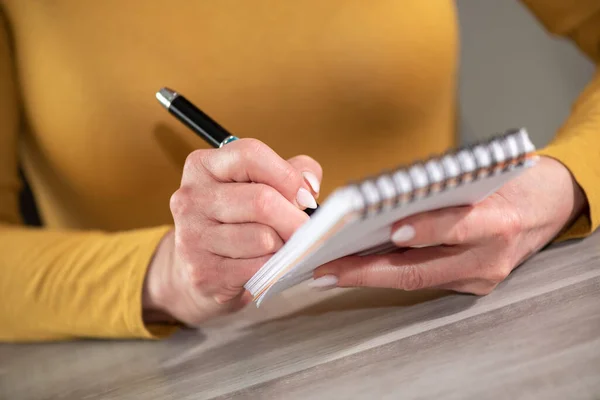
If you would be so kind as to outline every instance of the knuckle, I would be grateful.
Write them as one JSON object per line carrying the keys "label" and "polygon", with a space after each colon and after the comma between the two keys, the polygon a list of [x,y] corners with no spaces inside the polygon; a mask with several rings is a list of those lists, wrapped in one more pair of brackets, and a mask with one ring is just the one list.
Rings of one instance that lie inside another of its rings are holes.
{"label": "knuckle", "polygon": [[454,226],[454,234],[456,242],[460,243],[464,243],[468,240],[470,231],[470,228],[468,223],[466,220],[462,220]]}
{"label": "knuckle", "polygon": [[496,266],[490,269],[487,275],[487,280],[493,284],[497,284],[503,281],[508,277],[511,272],[511,268],[505,263]]}
{"label": "knuckle", "polygon": [[349,286],[353,286],[360,287],[368,286],[370,272],[368,269],[364,268],[358,268],[355,272],[355,273],[350,275],[349,284]]}
{"label": "knuckle", "polygon": [[495,286],[496,285],[505,280],[512,271],[512,267],[510,262],[508,259],[495,262],[486,262],[484,257],[471,249],[470,253],[472,258],[472,262],[474,274],[473,274],[476,279]]}
{"label": "knuckle", "polygon": [[240,154],[244,160],[249,160],[255,158],[260,155],[264,153],[267,147],[263,142],[257,139],[253,138],[243,139],[242,145],[240,148]]}
{"label": "knuckle", "polygon": [[184,166],[184,174],[197,173],[198,170],[203,163],[207,153],[207,150],[199,149],[200,150],[195,150],[188,154],[185,161]]}
{"label": "knuckle", "polygon": [[414,265],[410,265],[399,269],[397,287],[404,290],[408,291],[412,291],[422,289],[424,286],[424,279],[421,268]]}
{"label": "knuckle", "polygon": [[278,249],[278,241],[273,231],[265,227],[264,229],[259,229],[258,235],[257,244],[261,253],[265,253],[268,254],[274,252]]}
{"label": "knuckle", "polygon": [[294,168],[290,164],[283,168],[282,174],[282,182],[284,186],[301,186],[301,176],[299,172]]}
{"label": "knuckle", "polygon": [[253,206],[253,210],[256,216],[259,217],[267,215],[271,206],[276,199],[276,194],[275,190],[268,186],[264,185],[257,185],[257,189],[252,202]]}
{"label": "knuckle", "polygon": [[500,216],[498,225],[499,227],[497,234],[498,238],[504,242],[509,243],[514,240],[517,235],[521,232],[522,228],[522,222],[518,211],[513,208],[506,208],[500,211]]}
{"label": "knuckle", "polygon": [[193,204],[192,200],[191,189],[186,186],[182,186],[172,194],[169,201],[169,205],[172,213],[174,217],[182,216],[188,214]]}

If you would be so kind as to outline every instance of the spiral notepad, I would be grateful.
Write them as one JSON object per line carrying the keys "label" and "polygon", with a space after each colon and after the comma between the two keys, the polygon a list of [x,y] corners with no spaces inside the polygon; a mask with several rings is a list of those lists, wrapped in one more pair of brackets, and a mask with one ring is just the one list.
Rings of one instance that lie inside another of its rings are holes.
{"label": "spiral notepad", "polygon": [[397,249],[390,241],[392,224],[411,215],[440,208],[474,204],[484,199],[524,170],[534,165],[537,159],[534,146],[525,129],[516,129],[497,135],[486,141],[476,143],[405,166],[354,182],[337,189],[298,231],[268,261],[245,285],[258,305],[267,298],[311,278],[314,269],[330,261],[349,255],[362,255],[384,253]]}

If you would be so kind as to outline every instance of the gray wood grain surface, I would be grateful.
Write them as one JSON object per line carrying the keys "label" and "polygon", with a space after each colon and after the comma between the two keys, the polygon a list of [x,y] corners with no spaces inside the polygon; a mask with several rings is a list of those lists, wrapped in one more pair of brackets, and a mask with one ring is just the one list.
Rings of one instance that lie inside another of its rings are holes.
{"label": "gray wood grain surface", "polygon": [[0,344],[0,399],[207,399],[211,398],[288,399],[324,398],[413,399],[600,399],[600,233],[586,239],[546,249],[517,269],[491,295],[480,297],[437,291],[408,292],[386,290],[344,289],[314,293],[302,285],[256,309],[253,305],[235,315],[213,321],[201,330],[185,330],[167,340],[155,342],[131,341],[87,341],[41,344]]}

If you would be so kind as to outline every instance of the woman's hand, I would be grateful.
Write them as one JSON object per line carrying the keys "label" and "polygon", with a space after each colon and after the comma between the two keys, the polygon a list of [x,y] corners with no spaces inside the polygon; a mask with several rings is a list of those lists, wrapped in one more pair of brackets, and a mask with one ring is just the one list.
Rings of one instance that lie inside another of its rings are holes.
{"label": "woman's hand", "polygon": [[260,141],[252,139],[240,139],[220,149],[198,150],[190,154],[185,163],[180,187],[172,196],[170,204],[176,228],[163,239],[149,268],[146,280],[143,305],[146,322],[162,322],[168,317],[189,325],[197,325],[214,316],[239,309],[252,299],[242,287],[266,261],[309,217],[302,209],[315,207],[322,175],[322,170],[319,164],[308,156],[298,156],[286,161]]}
{"label": "woman's hand", "polygon": [[334,261],[321,267],[315,271],[313,287],[351,287],[358,286],[381,287],[415,290],[425,288],[439,288],[481,295],[488,294],[522,262],[547,244],[585,208],[585,196],[565,167],[554,159],[541,157],[538,164],[507,184],[484,201],[474,206],[449,208],[415,215],[397,223],[392,230],[392,240],[406,251],[384,255],[361,257],[348,257]]}

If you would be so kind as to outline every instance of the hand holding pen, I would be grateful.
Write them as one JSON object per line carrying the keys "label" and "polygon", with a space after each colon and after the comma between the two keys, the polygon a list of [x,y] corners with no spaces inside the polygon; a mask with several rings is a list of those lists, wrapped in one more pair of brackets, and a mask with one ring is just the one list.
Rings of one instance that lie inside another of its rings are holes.
{"label": "hand holding pen", "polygon": [[[167,110],[200,137],[210,145],[216,148],[220,148],[229,143],[239,138],[231,134],[219,124],[194,105],[182,95],[168,88],[162,88],[156,93],[156,97]],[[304,207],[306,213],[310,215],[319,207],[313,199],[309,198],[305,192],[300,190],[296,200],[300,206]],[[304,171],[303,174],[307,184],[307,189],[313,192],[313,196],[318,194],[320,184],[315,175],[309,171]]]}
{"label": "hand holding pen", "polygon": [[242,287],[253,275],[291,236],[309,217],[305,211],[315,209],[322,172],[319,163],[307,156],[298,156],[288,160],[282,158],[268,146],[256,139],[237,139],[183,97],[168,89],[163,89],[157,93],[157,98],[171,113],[214,148],[194,150],[186,159],[179,189],[171,196],[170,205],[175,228],[165,236],[158,248],[148,271],[143,298],[144,316],[147,322],[157,322],[174,319],[188,325],[197,325],[211,317],[236,310],[252,300]]}

